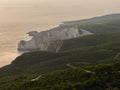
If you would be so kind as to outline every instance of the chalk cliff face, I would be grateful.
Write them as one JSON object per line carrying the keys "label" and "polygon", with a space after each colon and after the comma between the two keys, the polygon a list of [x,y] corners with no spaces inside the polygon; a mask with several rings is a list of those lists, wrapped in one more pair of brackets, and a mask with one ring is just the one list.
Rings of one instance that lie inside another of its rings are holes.
{"label": "chalk cliff face", "polygon": [[22,40],[18,45],[18,50],[21,51],[25,51],[40,50],[48,50],[58,52],[60,48],[61,47],[63,42],[61,41],[64,40],[74,38],[86,35],[88,35],[93,34],[87,31],[82,29],[78,29],[77,27],[71,26],[60,26],[58,27],[57,27],[47,31],[39,32],[33,31],[28,33],[30,37],[31,35],[33,38],[31,40],[27,41]]}

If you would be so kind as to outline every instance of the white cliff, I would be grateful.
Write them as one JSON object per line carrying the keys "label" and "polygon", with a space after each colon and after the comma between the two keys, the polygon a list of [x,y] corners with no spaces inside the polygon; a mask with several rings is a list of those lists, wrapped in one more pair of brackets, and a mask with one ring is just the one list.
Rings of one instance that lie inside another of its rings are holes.
{"label": "white cliff", "polygon": [[[60,48],[62,45],[62,40],[64,40],[78,37],[86,35],[88,35],[92,34],[91,32],[81,29],[80,30],[76,27],[72,26],[61,26],[57,27],[47,31],[39,32],[33,31],[28,33],[30,37],[31,35],[33,38],[31,40],[27,41],[22,40],[18,45],[18,50],[21,51],[25,51],[40,50],[47,50],[53,47],[55,47],[52,49],[56,49],[54,51],[58,52]],[[54,41],[56,41],[56,45],[55,43]]]}

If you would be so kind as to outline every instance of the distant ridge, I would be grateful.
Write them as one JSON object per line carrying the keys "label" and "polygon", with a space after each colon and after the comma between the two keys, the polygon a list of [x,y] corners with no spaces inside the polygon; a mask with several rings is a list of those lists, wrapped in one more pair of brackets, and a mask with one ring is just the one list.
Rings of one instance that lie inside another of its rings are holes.
{"label": "distant ridge", "polygon": [[118,14],[112,14],[101,16],[91,18],[87,19],[80,20],[70,21],[64,22],[60,25],[62,26],[71,25],[79,25],[91,23],[100,22],[102,21],[103,23],[103,21],[114,20],[120,19],[120,13],[116,13]]}

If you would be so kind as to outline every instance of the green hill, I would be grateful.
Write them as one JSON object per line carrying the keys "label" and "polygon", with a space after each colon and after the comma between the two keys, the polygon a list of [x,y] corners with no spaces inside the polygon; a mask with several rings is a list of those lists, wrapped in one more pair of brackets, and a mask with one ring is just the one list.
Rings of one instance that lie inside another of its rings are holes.
{"label": "green hill", "polygon": [[77,38],[69,39],[70,40],[65,40],[64,39],[63,44],[61,48],[61,51],[70,50],[71,49],[84,48],[90,46],[95,46],[104,44],[109,43],[114,41],[119,42],[120,38],[120,33],[117,33],[113,34],[97,34],[85,36]]}
{"label": "green hill", "polygon": [[[66,49],[69,51],[65,51],[57,53],[51,52],[43,52],[39,51],[26,53],[16,58],[11,64],[0,69],[0,75],[11,75],[25,73],[23,74],[33,73],[31,74],[38,73],[40,74],[56,70],[60,70],[68,68],[67,64],[71,64],[77,67],[80,66],[93,65],[97,64],[102,63],[116,62],[117,61],[117,57],[115,60],[114,57],[118,55],[120,51],[120,44],[119,37],[120,39],[120,34],[111,34],[107,35],[105,34],[103,35],[99,35],[89,36],[83,37],[82,41],[78,37],[77,41],[73,41],[77,39],[73,39],[72,42],[76,42],[75,46],[73,49],[73,44],[68,44],[69,46],[70,47]],[[81,42],[87,46],[81,46]],[[87,43],[90,42],[91,44]]]}
{"label": "green hill", "polygon": [[63,22],[63,24],[61,25],[66,26],[76,26],[80,29],[84,29],[91,32],[96,34],[97,32],[97,34],[100,33],[98,34],[103,33],[101,34],[106,33],[113,33],[120,32],[120,14],[112,14],[108,15],[96,17],[91,18],[87,19],[79,20],[75,21]]}
{"label": "green hill", "polygon": [[118,20],[112,20],[101,22],[90,23],[83,25],[77,26],[80,28],[81,30],[81,28],[91,32],[94,33],[100,34],[101,33],[113,33],[120,32],[120,19],[116,19]]}
{"label": "green hill", "polygon": [[[120,63],[117,63],[113,64],[106,64],[100,65],[89,67],[76,68],[63,70],[61,71],[57,71],[41,75],[42,76],[38,79],[34,81],[31,81],[32,77],[36,78],[33,76],[30,77],[28,76],[15,77],[14,79],[9,80],[9,82],[5,82],[1,84],[0,85],[0,90],[120,90]],[[12,83],[9,83],[10,82]]]}

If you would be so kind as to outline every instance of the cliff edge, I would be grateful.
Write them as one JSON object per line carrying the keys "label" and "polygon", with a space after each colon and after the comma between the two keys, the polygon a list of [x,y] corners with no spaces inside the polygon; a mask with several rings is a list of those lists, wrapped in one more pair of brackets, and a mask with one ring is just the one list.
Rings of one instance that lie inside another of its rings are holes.
{"label": "cliff edge", "polygon": [[94,34],[86,30],[80,29],[77,28],[79,27],[71,26],[60,26],[55,28],[54,28],[47,31],[38,32],[36,31],[29,32],[28,35],[34,37],[31,40],[27,41],[24,40],[20,41],[19,45],[18,43],[18,51],[33,51],[37,50],[38,52],[38,50],[45,51],[53,51],[58,52],[63,43],[62,40],[65,40],[78,37],[88,35]]}

